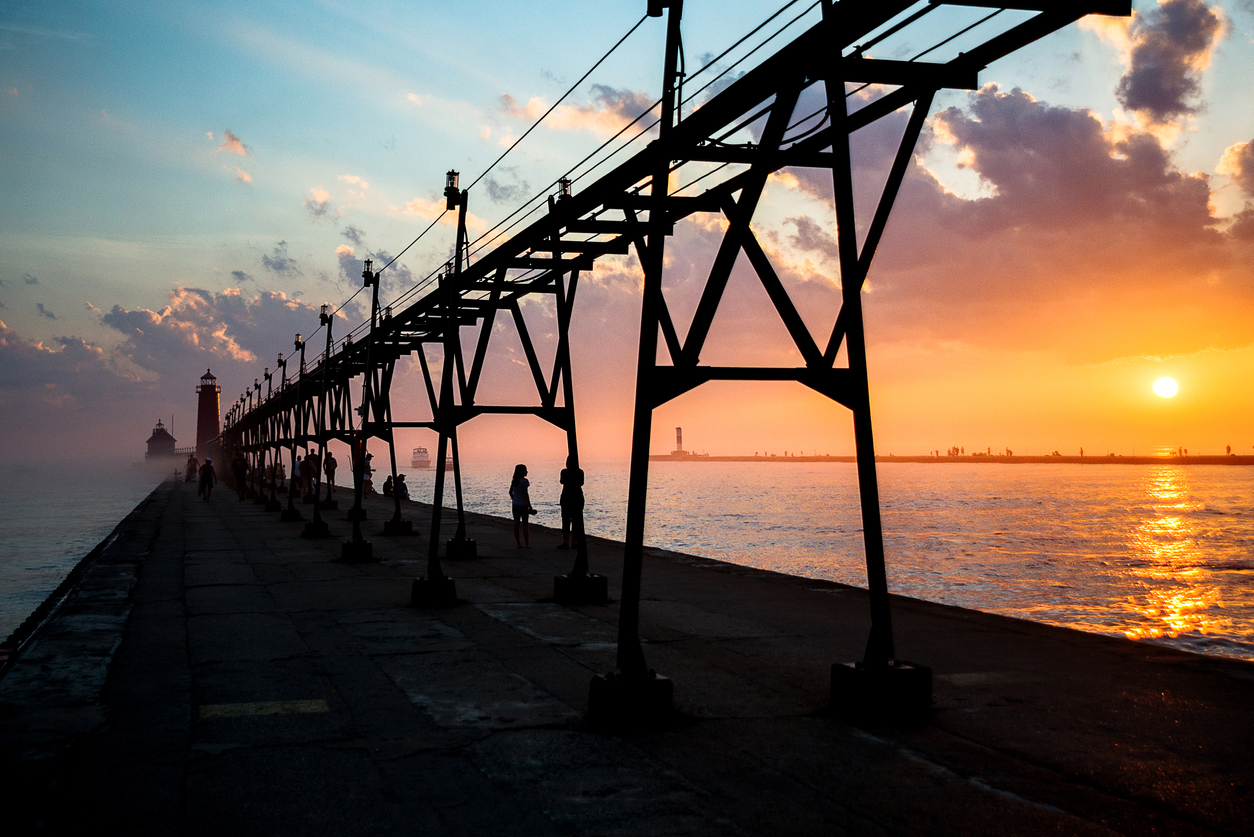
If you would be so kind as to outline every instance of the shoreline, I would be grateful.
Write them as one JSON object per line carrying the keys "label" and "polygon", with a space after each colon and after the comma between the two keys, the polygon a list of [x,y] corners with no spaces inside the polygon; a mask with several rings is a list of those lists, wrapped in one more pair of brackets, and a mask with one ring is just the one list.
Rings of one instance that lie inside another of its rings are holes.
{"label": "shoreline", "polygon": [[[1164,456],[1123,455],[1089,456],[970,455],[956,456],[918,456],[889,454],[874,456],[877,464],[907,463],[920,464],[1067,464],[1090,465],[1197,465],[1254,466],[1254,455],[1210,455]],[[651,454],[648,459],[653,462],[674,462],[697,463],[724,462],[797,463],[857,463],[856,456],[811,455],[721,456],[698,454]]]}

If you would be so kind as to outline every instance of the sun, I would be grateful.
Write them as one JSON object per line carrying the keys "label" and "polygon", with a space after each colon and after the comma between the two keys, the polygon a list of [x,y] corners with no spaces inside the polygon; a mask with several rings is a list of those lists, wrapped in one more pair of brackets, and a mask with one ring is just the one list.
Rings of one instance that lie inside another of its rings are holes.
{"label": "sun", "polygon": [[1159,396],[1163,398],[1172,398],[1178,393],[1178,384],[1172,377],[1163,377],[1156,380],[1153,384],[1153,391]]}

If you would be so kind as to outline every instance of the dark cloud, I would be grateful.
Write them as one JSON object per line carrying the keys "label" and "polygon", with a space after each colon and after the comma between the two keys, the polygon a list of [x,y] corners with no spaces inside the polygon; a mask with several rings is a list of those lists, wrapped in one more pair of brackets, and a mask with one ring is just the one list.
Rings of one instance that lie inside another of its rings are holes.
{"label": "dark cloud", "polygon": [[237,283],[242,283],[252,281],[254,277],[242,270],[234,270],[230,273]]}
{"label": "dark cloud", "polygon": [[288,278],[304,275],[295,260],[288,256],[286,240],[279,242],[275,247],[272,255],[262,255],[262,263],[265,268],[278,275]]}
{"label": "dark cloud", "polygon": [[839,260],[839,248],[835,237],[808,216],[788,217],[784,223],[793,225],[796,229],[796,234],[789,236],[789,242],[793,247],[803,251],[818,252],[830,259]]}
{"label": "dark cloud", "polygon": [[[399,262],[395,262],[382,272],[380,282],[380,293],[381,299],[390,299],[413,286],[418,282],[411,270]],[[393,256],[387,251],[381,250],[371,253],[376,269],[392,262]]]}
{"label": "dark cloud", "polygon": [[517,203],[530,196],[531,190],[529,182],[519,177],[518,167],[500,167],[500,171],[514,182],[510,183],[490,176],[484,182],[490,199],[495,203]]}
{"label": "dark cloud", "polygon": [[594,105],[599,109],[609,110],[630,121],[649,110],[653,105],[655,100],[643,92],[624,88],[620,89],[601,84],[594,84],[590,88]]}
{"label": "dark cloud", "polygon": [[1132,41],[1131,64],[1117,87],[1118,98],[1130,110],[1141,112],[1156,122],[1165,122],[1176,117],[1195,113],[1199,106],[1199,76],[1208,61],[1210,51],[1223,33],[1223,17],[1203,0],[1169,0],[1136,19],[1131,32]]}
{"label": "dark cloud", "polygon": [[981,179],[994,188],[995,198],[966,203],[963,209],[968,221],[990,231],[1025,224],[1041,227],[1076,227],[1082,222],[1132,221],[1202,230],[1213,224],[1209,207],[1209,184],[1205,176],[1180,173],[1159,141],[1148,133],[1133,133],[1125,139],[1111,140],[1097,117],[1086,109],[1073,110],[1041,103],[1017,88],[1007,93],[992,85],[971,97],[970,112],[951,107],[938,114],[935,121],[955,139],[958,149],[968,154]]}
{"label": "dark cloud", "polygon": [[26,272],[23,277],[24,283],[27,285],[33,285],[38,284],[39,281],[38,278]]}
{"label": "dark cloud", "polygon": [[304,201],[304,205],[311,217],[313,221],[318,222],[329,213],[332,208],[332,203],[331,196],[327,193],[321,190],[315,189],[312,197]]}
{"label": "dark cloud", "polygon": [[117,305],[102,317],[102,322],[124,336],[125,340],[117,353],[139,367],[163,374],[187,375],[206,365],[256,365],[257,358],[269,358],[290,343],[292,333],[312,331],[318,323],[317,309],[278,292],[261,292],[249,297],[234,289],[218,293],[196,288],[179,288],[170,293],[170,303],[158,311],[142,308],[129,310]]}
{"label": "dark cloud", "polygon": [[26,391],[35,397],[55,403],[69,397],[92,397],[120,391],[130,392],[135,380],[118,374],[110,365],[105,350],[76,337],[61,336],[55,339],[52,347],[25,341],[12,329],[0,321],[0,391]]}
{"label": "dark cloud", "polygon": [[365,235],[363,231],[351,224],[349,224],[341,231],[341,235],[355,245],[360,245]]}
{"label": "dark cloud", "polygon": [[42,303],[36,303],[36,307],[40,315],[45,318],[51,320],[56,320],[57,318],[55,314],[49,310],[48,311]]}

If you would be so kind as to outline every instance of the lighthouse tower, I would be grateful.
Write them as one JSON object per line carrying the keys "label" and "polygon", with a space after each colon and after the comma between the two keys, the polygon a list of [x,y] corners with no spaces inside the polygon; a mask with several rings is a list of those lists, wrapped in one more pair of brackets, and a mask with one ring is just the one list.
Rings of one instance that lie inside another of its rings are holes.
{"label": "lighthouse tower", "polygon": [[220,395],[221,389],[216,383],[216,377],[207,369],[206,373],[201,377],[199,385],[196,389],[198,396],[196,447],[196,457],[203,461],[206,454],[206,444],[221,434],[220,411]]}

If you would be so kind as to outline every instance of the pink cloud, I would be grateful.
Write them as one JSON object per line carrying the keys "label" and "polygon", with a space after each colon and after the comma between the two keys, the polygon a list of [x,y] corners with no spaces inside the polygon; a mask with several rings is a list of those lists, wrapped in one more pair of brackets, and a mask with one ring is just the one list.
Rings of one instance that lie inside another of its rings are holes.
{"label": "pink cloud", "polygon": [[220,152],[224,152],[234,153],[241,156],[249,156],[250,150],[231,130],[227,129],[223,131],[224,140],[215,151]]}

